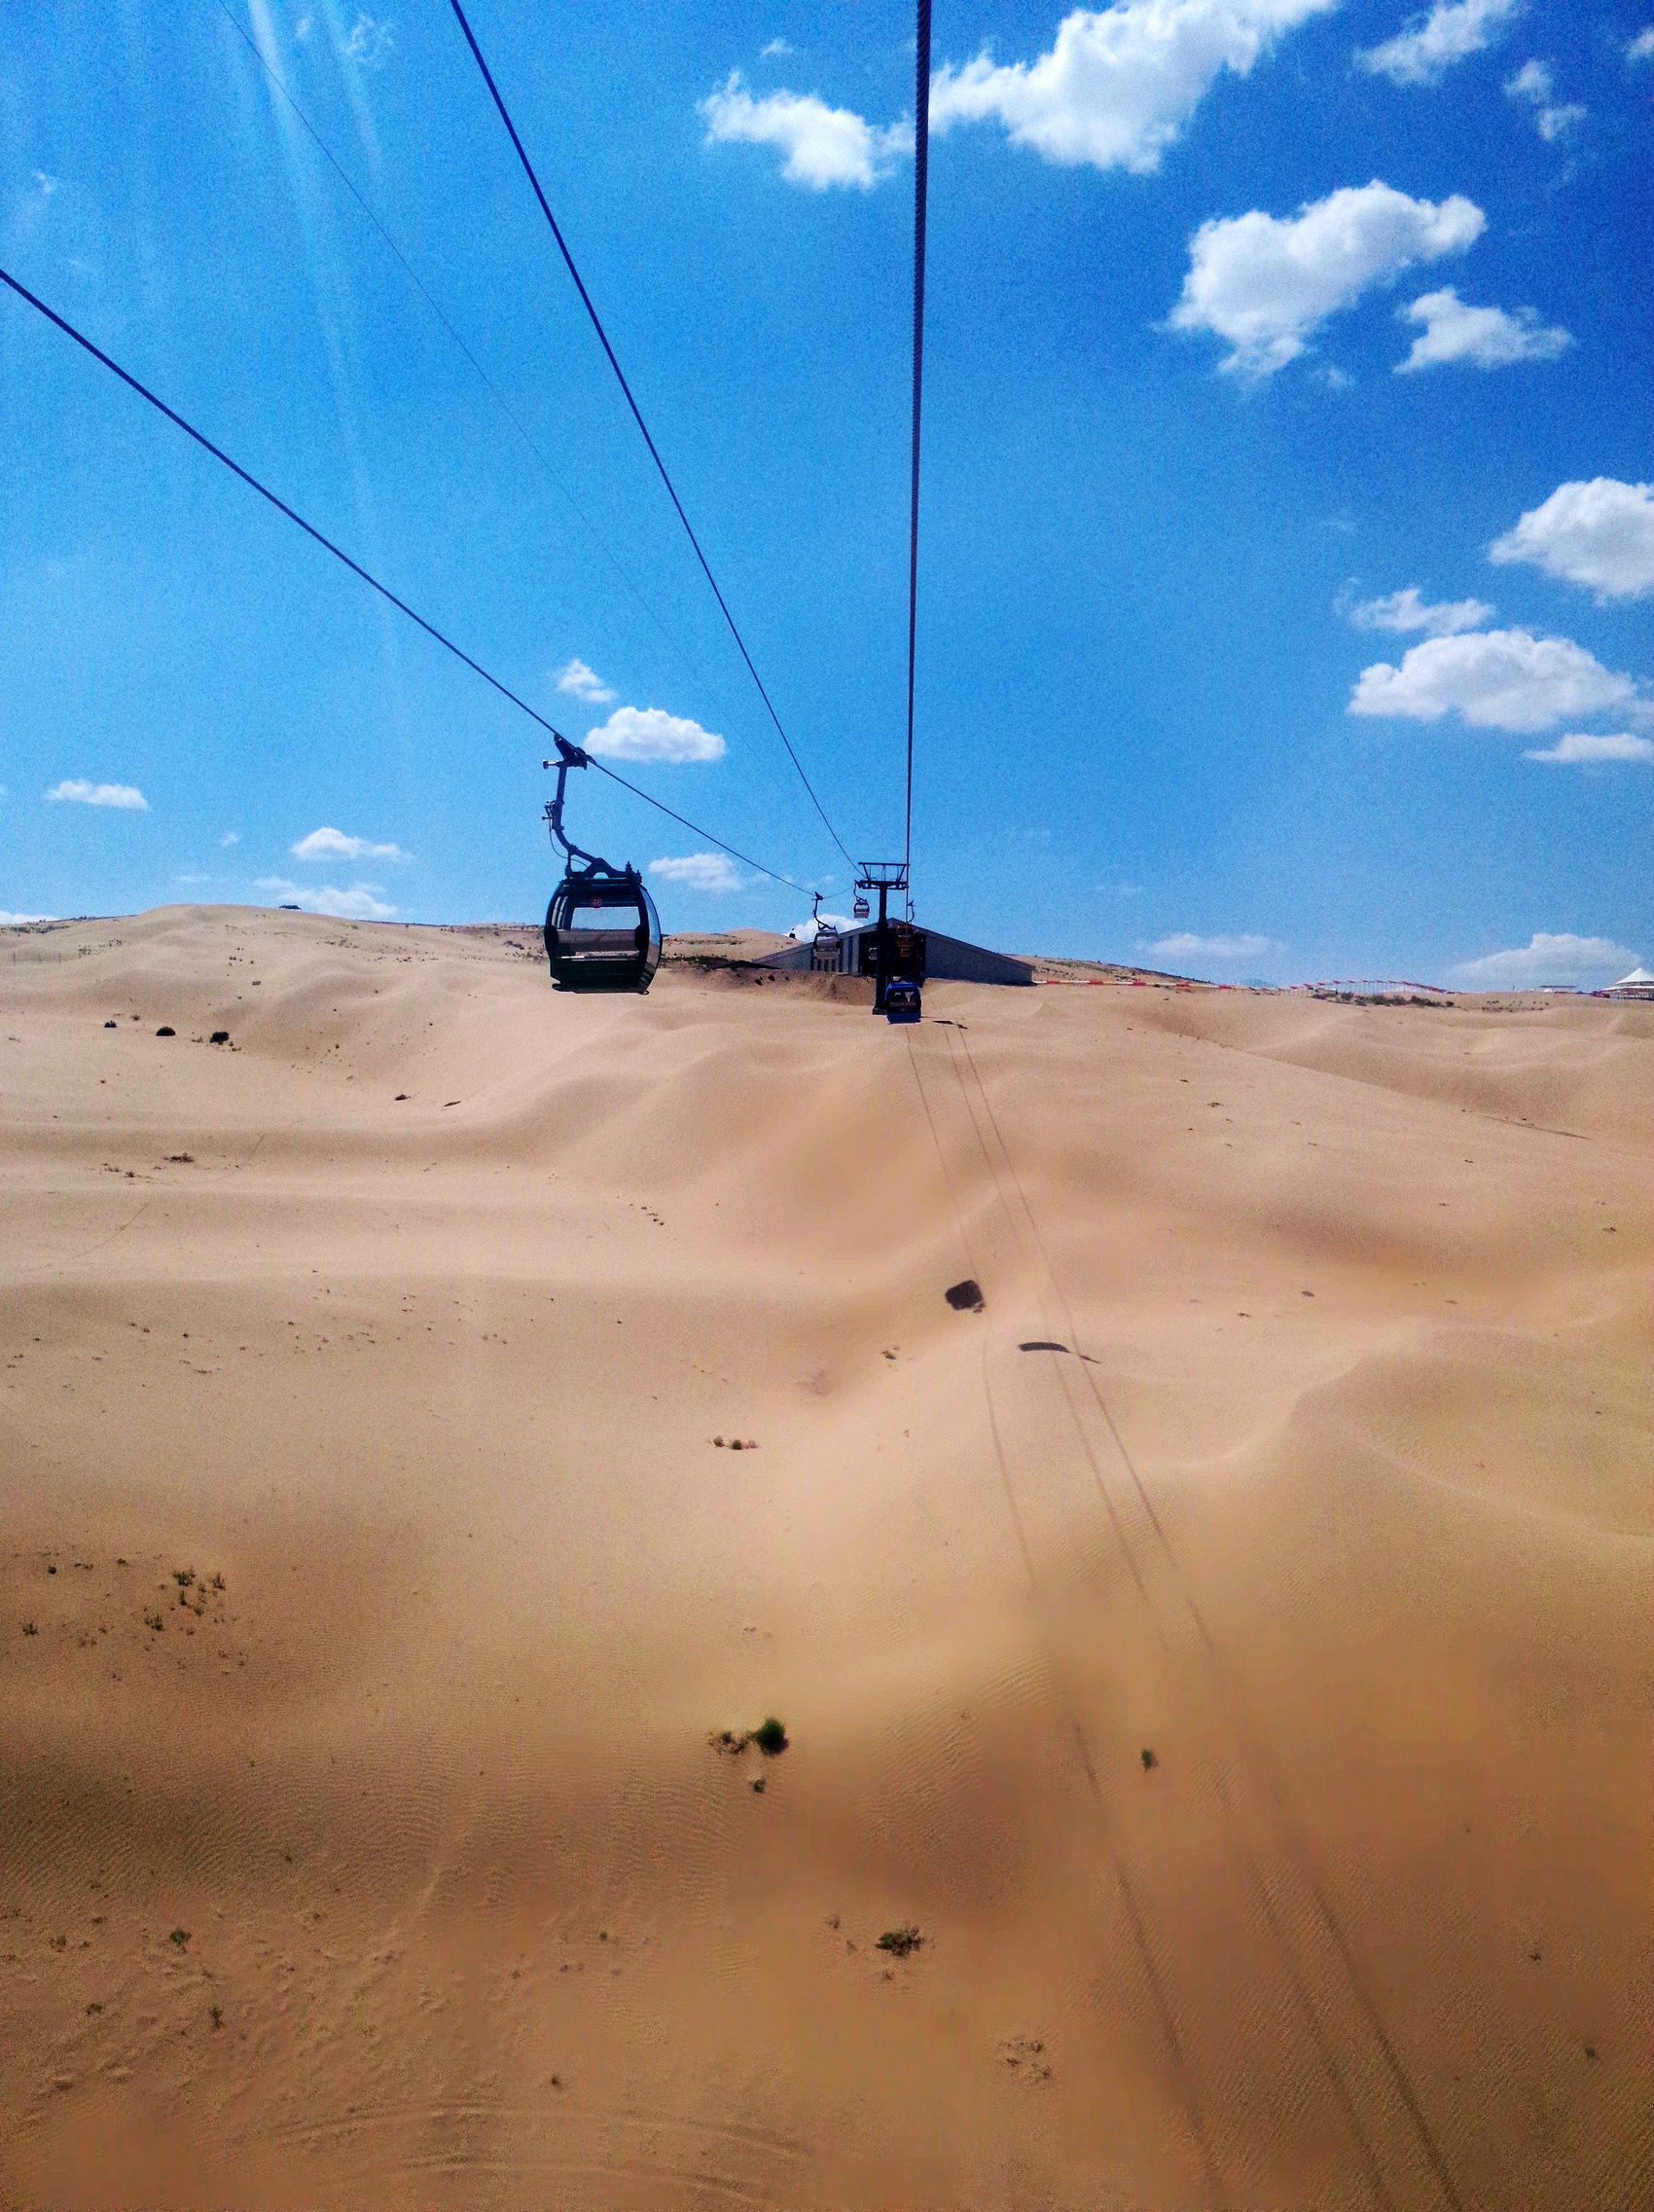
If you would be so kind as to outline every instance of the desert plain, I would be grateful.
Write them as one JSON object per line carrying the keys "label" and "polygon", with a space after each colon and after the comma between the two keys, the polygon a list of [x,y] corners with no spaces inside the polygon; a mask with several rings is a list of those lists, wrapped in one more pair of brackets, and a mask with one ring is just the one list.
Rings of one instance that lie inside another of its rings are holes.
{"label": "desert plain", "polygon": [[[406,928],[224,908],[0,932],[0,2201],[21,2204],[1548,2208],[1654,2204],[1654,1007],[1554,997],[1380,1007],[1122,981],[1022,990],[932,985],[917,1029],[872,1020],[856,986],[677,960],[643,999],[554,994],[532,930]],[[743,1740],[775,1716],[786,1749]]]}

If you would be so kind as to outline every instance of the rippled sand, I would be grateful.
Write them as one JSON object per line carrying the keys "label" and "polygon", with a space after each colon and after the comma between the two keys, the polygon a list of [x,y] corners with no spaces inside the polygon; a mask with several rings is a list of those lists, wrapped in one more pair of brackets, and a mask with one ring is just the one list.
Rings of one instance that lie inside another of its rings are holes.
{"label": "rippled sand", "polygon": [[[1594,1003],[1361,1009],[1242,994],[933,986],[918,1030],[893,1030],[809,985],[669,967],[646,1000],[554,996],[531,933],[353,926],[290,915],[193,909],[0,938],[0,2197],[20,2203],[1586,2207],[1654,2202],[1649,1638],[1654,1618],[1654,1010]],[[723,1748],[773,1713],[788,1749]]]}

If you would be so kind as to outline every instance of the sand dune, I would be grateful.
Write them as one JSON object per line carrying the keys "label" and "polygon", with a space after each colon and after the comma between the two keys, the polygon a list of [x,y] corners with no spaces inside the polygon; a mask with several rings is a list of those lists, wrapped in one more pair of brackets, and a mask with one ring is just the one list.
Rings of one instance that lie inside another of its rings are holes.
{"label": "sand dune", "polygon": [[[871,1021],[855,992],[677,963],[641,1001],[553,995],[532,930],[414,930],[220,908],[0,934],[0,2195],[19,2203],[1573,2207],[1654,2204],[1648,1654],[1654,1609],[1654,1010],[1593,1002],[1389,1009],[1155,988],[931,989],[917,1032]],[[788,1749],[722,1748],[774,1713]]]}

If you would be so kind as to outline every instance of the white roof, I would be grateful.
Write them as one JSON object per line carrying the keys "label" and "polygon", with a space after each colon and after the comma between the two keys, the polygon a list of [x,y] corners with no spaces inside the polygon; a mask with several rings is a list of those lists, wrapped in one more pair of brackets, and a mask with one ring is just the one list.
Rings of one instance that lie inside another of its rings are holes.
{"label": "white roof", "polygon": [[1618,989],[1633,985],[1654,985],[1654,974],[1639,965],[1612,987]]}

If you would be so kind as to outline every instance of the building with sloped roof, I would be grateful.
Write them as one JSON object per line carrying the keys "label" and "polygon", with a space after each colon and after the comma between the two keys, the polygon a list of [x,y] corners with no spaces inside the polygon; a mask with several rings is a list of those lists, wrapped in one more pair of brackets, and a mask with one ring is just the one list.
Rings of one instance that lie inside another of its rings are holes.
{"label": "building with sloped roof", "polygon": [[[914,925],[918,981],[959,981],[1010,985],[1031,985],[1035,979],[1032,963]],[[766,956],[757,964],[779,970],[875,977],[878,926],[872,922],[831,934],[806,939]]]}
{"label": "building with sloped roof", "polygon": [[1654,974],[1640,965],[1609,988],[1609,995],[1629,998],[1654,1000]]}

